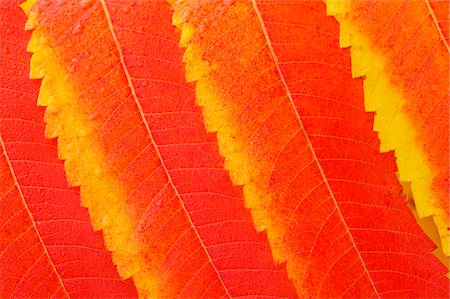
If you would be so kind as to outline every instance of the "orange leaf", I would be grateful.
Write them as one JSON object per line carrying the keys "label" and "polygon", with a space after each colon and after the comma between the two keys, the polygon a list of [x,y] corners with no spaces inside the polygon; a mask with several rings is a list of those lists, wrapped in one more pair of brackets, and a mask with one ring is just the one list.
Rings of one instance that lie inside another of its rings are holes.
{"label": "orange leaf", "polygon": [[266,229],[276,261],[287,261],[288,271],[301,297],[342,297],[402,296],[409,297],[432,296],[448,296],[448,282],[444,275],[446,269],[429,254],[434,245],[427,240],[406,206],[395,173],[395,161],[392,154],[380,154],[378,137],[372,130],[372,116],[364,112],[362,80],[352,79],[349,51],[340,49],[338,38],[339,27],[335,20],[325,15],[325,4],[315,1],[231,1],[225,3],[221,1],[178,1],[173,22],[183,29],[182,43],[186,46],[187,79],[197,82],[197,101],[203,106],[207,125],[210,130],[217,131],[219,143],[234,181],[243,185],[246,203],[252,210],[255,222],[261,229]]}
{"label": "orange leaf", "polygon": [[379,132],[383,151],[395,150],[400,180],[410,182],[412,192],[419,217],[433,216],[441,238],[443,250],[446,256],[450,256],[449,181],[449,79],[450,65],[448,45],[434,14],[443,8],[435,7],[435,12],[427,1],[370,1],[362,0],[347,2],[328,0],[328,10],[339,19],[341,26],[341,43],[352,48],[353,76],[365,76],[364,86],[366,109],[376,112],[374,129]]}
{"label": "orange leaf", "polygon": [[[25,19],[7,4],[0,26],[7,26],[5,51],[0,54],[6,105],[0,105],[0,135],[3,153],[0,157],[0,195],[2,199],[0,274],[2,295],[70,296],[74,297],[137,296],[128,278],[132,278],[140,297],[184,298],[251,297],[448,297],[449,285],[445,267],[433,255],[434,244],[424,235],[408,208],[396,174],[396,158],[401,182],[407,188],[409,181],[421,217],[427,192],[442,191],[446,168],[425,158],[440,156],[435,144],[447,140],[442,131],[437,140],[405,121],[404,104],[404,76],[413,76],[414,67],[432,69],[425,75],[431,87],[416,79],[412,89],[427,96],[407,99],[418,109],[428,109],[445,89],[442,77],[432,83],[429,76],[448,68],[442,49],[442,9],[432,2],[402,4],[398,41],[387,36],[386,54],[369,39],[381,26],[360,18],[366,16],[384,19],[399,2],[325,1],[241,0],[126,1],[122,0],[31,0],[21,5],[28,15],[27,29],[34,31],[27,49],[32,52],[30,77],[42,79],[38,102],[45,108],[45,136],[58,138],[58,155],[55,142],[43,140],[42,109],[35,106],[37,82],[25,80],[29,56],[24,51],[27,35],[20,31]],[[409,57],[405,65],[388,55],[405,46],[403,32],[410,32],[422,27],[416,47],[427,49],[437,41],[430,64],[421,64],[405,49],[399,57]],[[80,187],[82,205],[88,208],[93,227],[101,231],[110,254],[104,249],[100,232],[94,233],[85,209],[79,207],[79,191],[68,187],[57,156],[64,160],[69,184]],[[406,140],[415,158],[409,168],[398,144]],[[351,78],[365,73],[365,65],[383,67],[376,78],[369,67],[365,80]],[[391,126],[385,115],[401,115],[400,126],[396,116]],[[382,86],[391,93],[377,101]],[[18,24],[11,32],[8,23]],[[339,47],[353,45],[351,51]],[[379,153],[395,149],[395,153]]]}
{"label": "orange leaf", "polygon": [[450,8],[450,2],[446,0],[425,0],[426,5],[427,4],[433,19],[438,25],[444,37],[447,42],[447,44],[450,43],[450,36],[449,32],[450,18],[449,14]]}
{"label": "orange leaf", "polygon": [[84,7],[72,1],[59,2],[41,1],[30,11],[28,26],[35,27],[29,48],[35,52],[32,59],[32,77],[44,76],[38,103],[48,105],[46,113],[47,135],[59,137],[60,154],[66,161],[66,169],[71,183],[81,185],[83,204],[89,208],[96,228],[103,231],[108,246],[123,278],[132,277],[141,295],[170,298],[178,296],[185,297],[255,296],[288,297],[295,296],[295,290],[287,275],[284,265],[274,265],[266,234],[257,234],[249,211],[244,208],[241,188],[233,186],[218,151],[215,135],[205,133],[200,109],[195,106],[193,87],[185,83],[182,50],[178,48],[178,36],[171,24],[171,9],[169,4],[163,1],[142,2],[138,4],[121,5],[113,1],[89,3]]}
{"label": "orange leaf", "polygon": [[36,81],[32,82],[28,79],[30,54],[26,53],[26,46],[30,37],[23,29],[26,18],[16,1],[5,1],[0,4],[0,31],[3,35],[0,39],[0,69],[2,73],[0,84],[2,106],[0,104],[0,196],[1,200],[0,239],[0,297],[4,298],[78,297],[120,296],[129,297],[136,297],[135,287],[131,281],[121,280],[112,262],[110,253],[105,249],[101,233],[93,231],[87,210],[80,207],[80,199],[78,190],[68,187],[62,162],[57,159],[56,142],[44,139],[43,109],[36,106],[36,102],[39,85]]}

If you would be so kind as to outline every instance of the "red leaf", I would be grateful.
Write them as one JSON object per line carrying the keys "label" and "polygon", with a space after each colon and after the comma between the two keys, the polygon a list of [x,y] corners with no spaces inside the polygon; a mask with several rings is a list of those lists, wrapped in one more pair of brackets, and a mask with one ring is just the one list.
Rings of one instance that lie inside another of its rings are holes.
{"label": "red leaf", "polygon": [[0,3],[0,32],[5,33],[0,40],[0,67],[2,74],[0,85],[2,104],[0,108],[0,136],[2,145],[0,163],[1,216],[0,245],[0,297],[32,297],[36,298],[53,297],[136,297],[136,291],[132,281],[121,281],[112,262],[110,253],[105,250],[101,233],[93,231],[88,214],[86,209],[80,207],[80,199],[78,190],[68,187],[62,162],[57,159],[56,142],[44,139],[43,109],[36,106],[37,95],[39,86],[38,82],[29,80],[29,60],[31,55],[25,52],[30,36],[23,29],[26,17],[15,0]]}
{"label": "red leaf", "polygon": [[60,153],[66,160],[66,169],[71,181],[81,185],[84,204],[89,207],[95,227],[103,229],[107,243],[123,277],[132,277],[142,296],[177,297],[263,296],[278,297],[297,296],[283,264],[275,265],[265,234],[257,234],[249,210],[245,210],[241,187],[233,186],[219,154],[215,134],[206,134],[200,109],[195,106],[194,89],[185,82],[181,50],[178,46],[179,35],[171,24],[172,10],[165,1],[142,2],[128,6],[109,1],[84,7],[70,1],[57,3],[42,1],[29,13],[35,28],[30,48],[36,49],[32,62],[32,74],[44,73],[39,101],[48,105],[46,116],[48,123],[47,131],[59,137]]}
{"label": "red leaf", "polygon": [[266,229],[276,259],[286,261],[290,277],[294,280],[300,297],[367,297],[378,296],[399,297],[448,296],[448,282],[444,275],[446,269],[430,254],[434,246],[423,234],[408,209],[395,174],[395,162],[393,154],[379,154],[379,141],[372,129],[372,115],[365,113],[362,80],[352,78],[349,52],[339,48],[339,27],[335,20],[326,16],[324,3],[314,1],[233,1],[229,2],[217,1],[179,1],[174,20],[183,30],[188,79],[197,81],[197,98],[203,107],[208,127],[216,131],[234,181],[244,184],[247,205],[253,209],[256,224]]}
{"label": "red leaf", "polygon": [[[105,0],[95,1],[41,0],[29,11],[27,29],[34,29],[28,49],[33,52],[31,78],[43,78],[37,102],[45,107],[46,137],[58,137],[58,151],[71,185],[81,186],[82,206],[89,208],[90,218],[80,206],[78,190],[68,187],[54,142],[43,140],[42,109],[35,106],[37,84],[27,80],[29,56],[24,53],[27,36],[19,30],[25,20],[14,9],[4,10],[5,18],[20,26],[5,34],[6,54],[0,54],[0,65],[7,73],[0,85],[5,91],[6,105],[0,105],[0,131],[4,153],[0,160],[0,195],[6,212],[1,220],[0,249],[7,248],[0,256],[0,274],[7,273],[2,295],[29,295],[35,290],[44,298],[56,293],[75,297],[136,296],[133,284],[121,279],[132,278],[141,297],[336,297],[448,297],[449,287],[445,267],[432,255],[433,243],[423,234],[409,210],[396,176],[395,158],[392,153],[379,153],[380,143],[373,129],[373,114],[364,112],[363,79],[353,79],[349,50],[339,48],[340,25],[325,13],[325,5],[319,1],[179,0],[173,9],[163,0],[143,1]],[[90,220],[95,229],[101,229],[112,258],[104,248],[100,233],[93,233]],[[182,29],[181,44],[187,50],[179,49],[180,33],[172,24],[172,12],[175,25]],[[16,262],[22,266],[10,272],[10,265]],[[10,48],[10,39],[20,37]],[[19,255],[25,249],[34,255]]]}

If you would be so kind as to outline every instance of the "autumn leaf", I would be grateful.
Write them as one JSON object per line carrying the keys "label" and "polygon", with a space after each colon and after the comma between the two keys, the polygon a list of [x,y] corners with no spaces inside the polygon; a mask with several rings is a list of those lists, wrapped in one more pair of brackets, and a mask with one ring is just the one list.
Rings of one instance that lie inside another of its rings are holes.
{"label": "autumn leaf", "polygon": [[[64,5],[40,2],[29,15],[39,14],[29,48],[36,51],[32,59],[32,77],[45,73],[38,102],[47,105],[47,135],[59,137],[60,154],[65,160],[69,180],[74,184],[80,184],[84,205],[90,208],[95,228],[103,230],[107,246],[113,253],[113,259],[123,277],[132,277],[141,295],[168,297],[180,296],[205,297],[260,295],[287,297],[295,295],[295,290],[287,275],[284,265],[275,265],[265,234],[257,234],[249,211],[244,208],[241,188],[232,185],[219,154],[214,134],[206,134],[200,109],[195,106],[194,89],[185,82],[181,51],[178,46],[179,35],[171,24],[171,8],[163,1],[142,3],[140,8],[128,11],[120,5],[95,3],[88,7],[82,7],[68,0]],[[74,44],[70,52],[56,46],[56,44]],[[156,21],[152,23],[145,22],[149,18]],[[145,69],[155,70],[146,74]],[[128,65],[123,64],[126,56]]]}
{"label": "autumn leaf", "polygon": [[[3,151],[1,162],[2,224],[1,246],[8,248],[0,257],[1,275],[14,278],[2,284],[2,297],[19,296],[126,297],[135,297],[134,284],[140,297],[207,297],[448,297],[447,268],[431,253],[436,246],[423,233],[409,209],[396,173],[399,164],[400,180],[410,182],[420,216],[438,215],[436,211],[444,211],[444,205],[434,205],[433,214],[421,214],[420,202],[434,203],[429,197],[422,200],[419,195],[445,189],[440,180],[445,167],[431,163],[435,146],[422,154],[420,162],[430,168],[429,185],[417,192],[417,175],[411,181],[408,172],[401,168],[399,147],[388,147],[384,138],[405,140],[376,124],[385,122],[377,109],[368,108],[370,79],[351,78],[359,75],[357,51],[339,48],[353,33],[346,26],[364,14],[358,7],[311,1],[171,1],[61,1],[39,0],[21,4],[28,15],[27,29],[33,32],[27,49],[32,52],[30,76],[41,80],[37,99],[38,81],[27,80],[29,54],[24,53],[29,37],[22,29],[25,17],[10,3],[0,14],[12,37],[2,41],[11,51],[0,56],[6,72],[0,123]],[[435,31],[429,40],[417,41],[430,45],[439,31],[425,4],[403,13],[425,12]],[[89,210],[79,207],[79,191],[68,187],[58,157],[63,159],[68,182],[80,188],[82,206]],[[427,130],[409,143],[423,150]],[[360,5],[387,16],[396,2],[383,8]],[[423,86],[417,107],[428,106],[427,87]],[[55,139],[44,141],[42,110],[34,101],[45,108],[45,137],[58,139],[58,154]],[[377,74],[403,86],[394,72]],[[436,74],[449,66],[438,62],[430,72]],[[436,42],[436,58],[449,58]],[[104,249],[99,232],[92,232],[90,219],[95,230],[101,230],[109,253]],[[365,39],[370,50],[376,50],[368,32]],[[17,271],[9,269],[16,260],[21,264]],[[436,142],[447,140],[441,131]],[[32,249],[33,255],[15,254]]]}
{"label": "autumn leaf", "polygon": [[[399,210],[407,214],[395,174],[393,156],[379,154],[379,142],[372,130],[372,120],[364,111],[362,81],[352,79],[348,51],[339,49],[337,37],[339,28],[325,16],[325,6],[321,2],[299,1],[292,3],[265,1],[240,1],[227,5],[218,0],[199,5],[194,1],[180,1],[175,14],[175,23],[182,27],[188,80],[197,81],[197,98],[204,111],[210,130],[216,131],[234,181],[243,184],[247,204],[252,210],[256,225],[267,230],[276,261],[287,261],[288,272],[295,282],[300,296],[325,297],[346,296],[367,297],[393,292],[384,284],[387,280],[396,281],[411,270],[411,260],[419,257],[406,256],[418,247],[410,238],[418,232],[405,226],[408,220],[403,220],[402,230],[396,223],[379,219],[399,217]],[[325,288],[326,279],[335,280],[339,278],[342,283]],[[400,252],[391,246],[396,242],[407,246]],[[407,291],[413,285],[398,283],[399,290]],[[353,270],[342,273],[343,265],[351,265]],[[383,240],[387,243],[370,244],[374,240]],[[388,263],[394,268],[385,269]],[[300,232],[302,237],[294,237]],[[355,284],[355,274],[359,281]]]}
{"label": "autumn leaf", "polygon": [[132,297],[137,295],[132,281],[121,279],[111,261],[111,255],[104,247],[102,233],[93,231],[87,210],[80,207],[80,197],[77,189],[68,187],[62,162],[58,158],[55,140],[45,140],[43,119],[44,109],[36,105],[39,86],[39,82],[29,80],[29,62],[31,55],[25,51],[31,35],[23,30],[26,18],[15,0],[0,3],[0,32],[2,32],[0,62],[0,67],[3,78],[0,82],[2,104],[0,106],[0,195],[1,199],[0,260],[0,298],[27,298],[68,297],[92,297],[109,296]]}
{"label": "autumn leaf", "polygon": [[448,46],[450,39],[450,34],[449,29],[450,19],[448,16],[448,12],[450,8],[450,2],[443,0],[429,0],[424,2],[428,7],[430,15],[432,16],[434,22],[439,26],[438,31],[440,30],[442,35],[446,41]]}
{"label": "autumn leaf", "polygon": [[426,1],[390,1],[389,5],[378,2],[359,0],[345,5],[338,1],[328,1],[329,11],[341,21],[341,43],[352,46],[353,76],[365,76],[365,98],[366,110],[376,111],[374,129],[379,132],[382,151],[395,150],[400,180],[410,182],[419,217],[432,216],[441,236],[443,250],[446,256],[450,256],[449,181],[449,137],[449,46],[434,12],[439,13],[444,9],[435,2],[431,2],[435,9]]}

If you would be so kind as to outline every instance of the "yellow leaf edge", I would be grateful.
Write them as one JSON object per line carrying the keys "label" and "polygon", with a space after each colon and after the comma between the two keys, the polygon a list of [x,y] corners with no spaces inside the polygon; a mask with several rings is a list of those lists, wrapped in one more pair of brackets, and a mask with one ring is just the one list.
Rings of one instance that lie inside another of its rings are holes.
{"label": "yellow leaf edge", "polygon": [[327,8],[327,15],[335,17],[340,26],[340,44],[341,48],[351,47],[352,77],[363,77],[364,87],[364,100],[365,110],[369,112],[375,112],[374,129],[377,133],[381,143],[380,152],[394,151],[398,170],[397,176],[403,187],[404,192],[412,202],[409,206],[418,223],[427,235],[435,243],[437,247],[434,253],[445,266],[450,270],[450,236],[445,222],[441,216],[446,212],[434,205],[435,199],[431,190],[431,182],[433,178],[433,174],[426,157],[416,140],[416,134],[412,124],[407,115],[402,109],[405,101],[400,91],[393,87],[388,76],[384,71],[387,63],[383,56],[374,51],[371,47],[371,43],[347,17],[351,9],[351,0],[323,0]]}
{"label": "yellow leaf edge", "polygon": [[102,230],[106,247],[112,254],[112,261],[117,267],[119,274],[122,279],[132,278],[140,298],[150,298],[152,294],[157,294],[157,287],[160,283],[160,278],[151,275],[146,267],[145,256],[140,249],[140,242],[134,237],[129,214],[126,205],[126,196],[117,178],[109,174],[104,166],[105,156],[102,149],[95,141],[88,120],[81,116],[77,98],[78,94],[76,88],[67,76],[67,71],[59,62],[53,50],[47,43],[45,34],[36,29],[36,21],[39,16],[31,9],[38,0],[28,0],[20,5],[28,18],[25,30],[33,30],[27,51],[32,53],[30,64],[30,79],[42,79],[37,105],[46,107],[44,118],[46,124],[45,133],[45,138],[58,138],[58,151],[59,159],[64,160],[64,166],[68,181],[71,186],[80,186],[81,202],[82,206],[88,209],[94,230]]}
{"label": "yellow leaf edge", "polygon": [[[278,244],[277,236],[282,235],[283,231],[276,224],[273,218],[266,209],[261,208],[261,202],[271,202],[270,196],[261,190],[252,181],[252,160],[248,155],[235,141],[233,136],[238,134],[239,128],[231,124],[232,115],[223,109],[222,102],[217,84],[207,76],[218,67],[212,62],[207,62],[203,60],[200,47],[192,42],[197,28],[186,20],[186,11],[194,2],[187,0],[166,0],[173,8],[172,24],[181,31],[179,47],[184,49],[183,61],[185,65],[186,82],[195,82],[196,105],[201,107],[206,130],[211,133],[215,133],[217,137],[220,155],[225,158],[225,168],[228,172],[233,185],[243,186],[245,206],[250,210],[255,227],[258,232],[266,232],[274,261],[278,264],[285,264],[289,279],[293,281],[297,294],[301,297],[308,297],[308,290],[301,285],[301,280],[298,279],[300,273],[306,269],[306,265],[292,262],[289,253]],[[233,8],[237,10],[244,10],[249,8],[241,3]]]}

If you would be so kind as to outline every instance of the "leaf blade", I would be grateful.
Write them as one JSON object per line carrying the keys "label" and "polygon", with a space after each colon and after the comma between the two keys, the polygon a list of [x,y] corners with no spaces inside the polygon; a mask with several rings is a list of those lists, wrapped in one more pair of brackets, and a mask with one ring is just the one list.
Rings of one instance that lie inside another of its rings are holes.
{"label": "leaf blade", "polygon": [[[348,295],[347,291],[355,292],[354,296],[369,297],[377,293],[401,296],[431,296],[445,296],[447,292],[445,268],[431,256],[432,245],[421,232],[407,208],[394,173],[395,167],[393,157],[379,154],[379,144],[369,122],[372,118],[364,113],[361,81],[352,82],[349,56],[338,48],[337,39],[339,30],[333,20],[325,18],[325,6],[317,2],[260,1],[261,6],[274,4],[263,13],[274,18],[266,23],[275,30],[276,24],[286,25],[277,32],[279,46],[276,55],[293,56],[295,60],[287,61],[283,58],[274,59],[259,23],[249,1],[239,1],[198,3],[194,1],[179,1],[175,8],[174,23],[183,28],[188,80],[197,81],[197,101],[203,107],[208,130],[217,131],[220,147],[226,158],[226,165],[236,183],[243,184],[247,205],[251,208],[256,224],[267,231],[276,260],[287,260],[288,271],[301,296],[336,296]],[[359,120],[360,131],[348,136],[343,125],[333,126],[331,122],[321,124],[317,121],[307,120],[309,130],[317,130],[311,138],[319,156],[324,158],[323,164],[336,165],[324,167],[327,178],[333,179],[332,186],[338,205],[333,204],[322,180],[323,174],[315,167],[313,154],[308,152],[308,141],[300,133],[302,129],[291,106],[277,68],[277,63],[284,63],[282,72],[288,85],[306,89],[306,93],[298,93],[297,112],[306,117],[326,115],[332,120],[337,117],[327,113],[326,106],[317,100],[329,101],[327,86],[301,84],[296,73],[311,79],[336,76],[350,86],[348,97],[343,99],[339,93],[332,95],[330,103],[341,104],[341,110],[334,108],[331,113],[344,113],[350,108],[356,110],[351,115]],[[427,247],[416,258],[424,265],[433,260],[427,273],[435,273],[436,290],[419,286],[421,279],[417,281],[417,288],[410,289],[409,275],[424,268],[411,269],[408,258],[398,260],[407,246],[415,252],[416,247],[404,242],[397,256],[392,253],[375,250],[378,246],[389,247],[389,243],[370,244],[379,234],[393,243],[398,242],[397,233],[414,236],[418,245]],[[384,159],[388,174],[375,182],[360,170],[354,178],[352,161],[363,160],[369,166]],[[363,255],[362,262],[370,266],[370,278],[365,275],[344,225],[349,225],[350,231]],[[365,208],[384,219],[389,213],[394,217],[396,209],[402,211],[402,219],[376,222],[363,220],[371,216],[360,204],[368,204]],[[293,29],[283,22],[288,16],[291,23],[299,22],[298,28],[311,28],[328,34],[317,36]],[[355,266],[345,274],[322,266],[331,264],[334,268],[333,261],[341,262],[344,254],[348,254],[344,263],[337,266],[344,268],[343,264]],[[337,208],[343,208],[344,221],[332,217]],[[322,284],[330,273],[343,285],[338,286],[330,280]],[[334,236],[342,236],[345,241],[336,246]],[[370,207],[370,198],[383,208]],[[328,158],[340,158],[341,162],[324,162]],[[335,245],[334,252],[322,252],[323,248],[330,248]],[[290,46],[289,42],[293,43],[291,53],[282,50]],[[336,51],[336,56],[327,57],[324,53]],[[305,48],[305,40],[317,41]],[[305,239],[294,241],[301,231]],[[322,233],[324,227],[333,232],[328,235]],[[370,194],[374,190],[379,192],[374,199]],[[406,273],[396,273],[399,265]],[[295,38],[306,36],[295,45]],[[392,267],[392,273],[385,271],[384,267]],[[389,232],[388,226],[393,225],[394,232]],[[302,65],[289,69],[288,65]],[[340,148],[354,148],[349,152]],[[374,279],[376,288],[369,282]],[[359,155],[359,147],[365,150]]]}
{"label": "leaf blade", "polygon": [[[170,5],[162,1],[138,3],[142,9],[131,9],[126,5],[112,1],[106,3],[111,16],[111,23],[104,17],[104,7],[95,2],[85,9],[70,1],[59,5],[42,1],[34,9],[38,16],[36,20],[31,13],[31,22],[36,26],[30,45],[35,52],[32,61],[32,69],[36,75],[45,73],[39,101],[49,106],[46,114],[49,134],[59,137],[60,155],[66,159],[66,169],[72,183],[81,185],[83,203],[90,208],[95,227],[103,229],[110,249],[123,277],[132,276],[141,295],[169,297],[179,296],[210,297],[227,296],[228,288],[231,295],[258,295],[295,297],[295,291],[287,276],[284,265],[274,265],[266,236],[256,233],[248,211],[244,209],[241,190],[231,184],[218,152],[214,136],[206,134],[198,108],[194,104],[193,89],[185,85],[177,36],[172,29]],[[155,77],[150,81],[157,94],[148,95],[149,99],[175,97],[172,107],[167,103],[169,111],[161,112],[162,102],[149,101],[141,106],[140,99],[146,91],[140,90],[142,78],[132,78],[144,68],[133,68],[132,59],[127,60],[125,56],[134,49],[142,50],[142,44],[147,52],[157,57],[167,49],[168,56],[157,59],[149,59],[143,64],[160,71],[147,74]],[[127,43],[140,28],[127,31],[120,27],[127,23],[136,26],[147,25],[148,16],[139,12],[154,13],[156,18],[163,17],[164,22],[151,24],[149,34],[138,35],[140,43]],[[160,78],[164,71],[158,63],[173,61],[177,66],[169,78]],[[117,43],[107,31],[113,26],[123,54],[117,50]],[[196,117],[177,120],[172,115],[187,112]],[[147,129],[160,130],[153,141]],[[184,127],[190,128],[191,135],[181,136]],[[157,43],[158,49],[151,45],[162,38],[167,44]],[[138,85],[133,96],[130,86]],[[129,69],[130,77],[124,73],[124,66]],[[142,23],[135,21],[144,16]],[[68,52],[67,45],[74,45]],[[193,232],[198,225],[199,233]],[[174,178],[171,184],[169,176]]]}
{"label": "leaf blade", "polygon": [[[6,297],[21,296],[26,297],[36,296],[43,297],[50,297],[58,292],[60,296],[69,298],[60,277],[53,264],[32,218],[31,213],[27,207],[25,201],[12,172],[11,165],[8,161],[3,141],[0,139],[2,150],[2,154],[0,158],[0,168],[2,188],[1,199],[2,197],[2,206],[6,206],[2,211],[2,222],[0,241],[1,239],[1,263],[0,272],[3,278],[1,292],[2,296]],[[12,265],[17,269],[13,275],[9,270]],[[33,245],[23,248],[23,245],[32,243]],[[45,276],[45,285],[42,284],[42,280]]]}
{"label": "leaf blade", "polygon": [[[68,187],[63,165],[57,158],[56,142],[44,139],[43,110],[35,105],[40,84],[29,80],[29,64],[30,54],[26,53],[26,47],[30,36],[22,29],[27,19],[18,5],[18,1],[8,1],[1,4],[0,18],[1,40],[0,67],[3,78],[0,84],[2,104],[0,108],[0,133],[2,141],[1,169],[5,173],[0,180],[2,191],[6,184],[11,184],[12,174],[16,179],[14,192],[22,191],[19,197],[3,197],[2,206],[2,216],[9,217],[12,207],[29,211],[29,217],[25,219],[18,214],[9,220],[2,218],[1,244],[2,249],[8,241],[7,236],[16,238],[20,234],[7,229],[13,226],[17,227],[34,223],[35,227],[35,235],[31,238],[20,239],[10,247],[10,254],[2,254],[0,258],[1,272],[1,297],[51,297],[88,296],[86,297],[122,295],[132,298],[137,296],[133,282],[120,280],[111,259],[111,254],[105,250],[101,233],[93,231],[87,211],[80,207],[80,199],[78,190]],[[16,202],[23,195],[23,201]],[[37,253],[40,259],[33,259]],[[33,267],[29,264],[34,261]]]}
{"label": "leaf blade", "polygon": [[448,46],[442,36],[438,26],[435,22],[427,1],[392,1],[384,5],[362,1],[342,5],[333,1],[328,1],[330,8],[341,24],[342,32],[347,45],[351,45],[353,50],[352,59],[354,76],[366,76],[364,84],[367,110],[376,111],[375,128],[379,133],[383,150],[395,150],[400,181],[411,182],[412,192],[419,217],[433,216],[440,235],[444,254],[449,256],[450,236],[449,230],[448,169],[446,165],[448,158],[448,140],[447,136],[448,126],[448,71],[449,67],[448,54]]}

